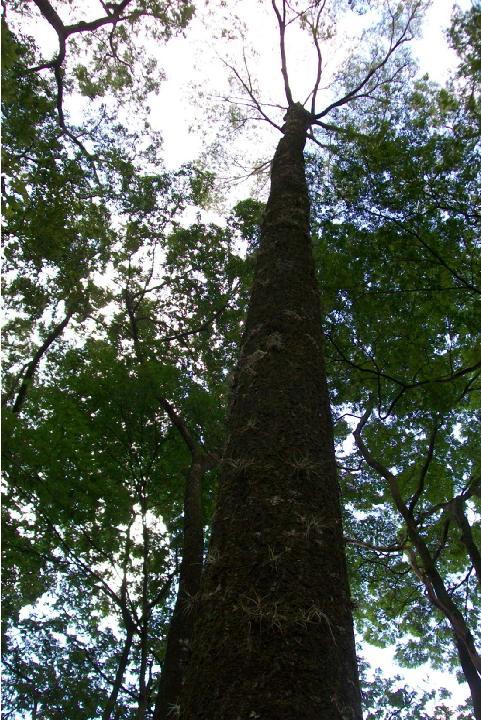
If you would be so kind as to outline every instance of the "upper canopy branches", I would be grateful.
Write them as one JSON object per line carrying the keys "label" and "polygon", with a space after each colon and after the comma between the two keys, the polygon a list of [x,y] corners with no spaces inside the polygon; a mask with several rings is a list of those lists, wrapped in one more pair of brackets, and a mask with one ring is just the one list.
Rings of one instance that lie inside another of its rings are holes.
{"label": "upper canopy branches", "polygon": [[[96,37],[99,49],[97,60],[97,64],[103,67],[104,74],[107,67],[113,64],[123,71],[116,73],[114,81],[110,83],[110,90],[118,90],[122,85],[120,79],[124,77],[123,84],[132,86],[133,60],[136,54],[135,39],[137,34],[135,27],[143,18],[155,21],[155,25],[151,25],[153,37],[169,37],[174,31],[185,27],[193,13],[193,6],[182,0],[173,3],[154,0],[121,0],[117,2],[106,2],[102,1],[85,3],[81,11],[74,7],[80,15],[80,19],[69,18],[69,23],[60,16],[66,13],[72,14],[72,7],[62,5],[58,12],[51,0],[32,0],[41,16],[57,34],[58,50],[52,59],[43,61],[30,68],[30,72],[52,71],[55,79],[56,87],[56,104],[59,124],[64,134],[78,146],[86,156],[90,156],[84,145],[68,126],[64,112],[65,72],[69,41],[83,35],[91,35],[87,44],[92,44],[92,37]],[[92,88],[100,86],[93,80],[95,69],[91,67],[84,72],[84,86]],[[92,14],[91,19],[84,19],[85,13]]]}
{"label": "upper canopy branches", "polygon": [[[414,37],[424,6],[424,0],[413,0],[397,5],[391,5],[389,1],[381,3],[335,3],[328,0],[318,0],[302,5],[294,0],[270,0],[277,20],[283,86],[288,108],[295,104],[295,92],[289,67],[297,72],[296,63],[287,46],[288,29],[299,28],[307,33],[314,50],[315,64],[315,74],[313,83],[303,105],[309,112],[312,118],[311,126],[317,126],[330,131],[339,129],[335,125],[324,120],[334,110],[359,99],[379,100],[383,91],[398,78],[407,65],[407,61],[399,51]],[[330,41],[337,35],[343,37],[354,24],[364,26],[370,17],[374,18],[370,29],[364,31],[357,39],[358,47],[355,53],[351,51],[343,66],[333,77],[326,78],[326,58],[332,63],[332,56],[337,50]],[[245,74],[230,66],[257,115],[279,129],[279,125],[265,110],[266,104],[261,102],[254,88],[244,55]],[[335,88],[335,98],[323,106],[320,101],[321,90],[328,90],[331,99]],[[321,80],[329,83],[322,88]]]}

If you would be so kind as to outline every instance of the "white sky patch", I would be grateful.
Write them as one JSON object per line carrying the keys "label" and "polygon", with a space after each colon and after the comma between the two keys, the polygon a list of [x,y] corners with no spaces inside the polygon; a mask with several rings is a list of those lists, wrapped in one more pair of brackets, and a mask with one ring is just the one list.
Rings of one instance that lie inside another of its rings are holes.
{"label": "white sky patch", "polygon": [[[162,518],[155,515],[151,510],[147,510],[145,519],[146,525],[152,532],[161,535],[167,535],[167,528]],[[136,518],[131,528],[131,536],[134,541],[138,543],[142,543],[142,519],[141,508],[139,504],[135,504],[133,508]]]}
{"label": "white sky patch", "polygon": [[[457,56],[454,50],[448,46],[446,30],[449,26],[454,4],[451,0],[435,0],[426,12],[421,37],[413,42],[413,50],[419,61],[421,74],[428,73],[431,79],[442,84],[450,71],[456,66]],[[471,3],[467,0],[461,0],[457,5],[464,9],[468,9]]]}
{"label": "white sky patch", "polygon": [[421,692],[433,688],[446,688],[451,694],[451,698],[445,702],[449,706],[455,707],[465,702],[469,695],[469,689],[466,683],[460,684],[453,675],[434,669],[427,664],[414,668],[402,668],[397,665],[394,658],[394,650],[390,648],[379,648],[363,642],[362,649],[364,655],[373,668],[379,667],[387,674],[399,674],[409,686]]}

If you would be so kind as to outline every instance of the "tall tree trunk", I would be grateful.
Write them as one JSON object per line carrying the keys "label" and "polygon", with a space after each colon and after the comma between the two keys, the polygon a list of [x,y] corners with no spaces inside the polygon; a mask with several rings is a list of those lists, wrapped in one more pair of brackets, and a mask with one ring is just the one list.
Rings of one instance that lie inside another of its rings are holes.
{"label": "tall tree trunk", "polygon": [[163,663],[158,693],[154,712],[153,720],[172,720],[178,707],[188,661],[190,656],[195,602],[199,591],[202,568],[204,543],[201,493],[204,464],[201,459],[194,457],[187,475],[184,498],[184,516],[182,561],[180,568],[178,593],[168,633],[166,651]]}
{"label": "tall tree trunk", "polygon": [[290,106],[281,138],[272,163],[271,190],[265,214],[255,276],[230,411],[228,437],[211,540],[181,712],[183,720],[232,720],[254,718],[265,720],[360,720],[361,711],[330,412],[325,375],[319,297],[309,236],[309,203],[305,177],[303,151],[311,116],[298,104]]}

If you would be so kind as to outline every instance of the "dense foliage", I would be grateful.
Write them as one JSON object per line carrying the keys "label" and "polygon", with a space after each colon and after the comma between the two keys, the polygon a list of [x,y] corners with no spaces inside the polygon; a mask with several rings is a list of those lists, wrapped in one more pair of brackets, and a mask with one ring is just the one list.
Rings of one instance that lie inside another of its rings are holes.
{"label": "dense foliage", "polygon": [[[202,484],[205,524],[208,531],[217,462],[224,440],[223,421],[255,256],[262,204],[252,199],[239,203],[223,223],[187,222],[208,200],[214,178],[204,169],[188,165],[171,174],[162,169],[159,140],[146,124],[127,131],[121,110],[127,92],[136,103],[150,89],[139,80],[139,61],[130,32],[145,15],[163,40],[189,20],[189,5],[168,11],[158,3],[138,3],[123,25],[117,17],[110,61],[105,63],[107,36],[92,29],[92,54],[67,73],[62,63],[34,71],[43,62],[33,38],[3,26],[4,245],[4,404],[3,599],[4,709],[5,718],[147,718],[154,704],[181,564],[184,489],[194,443],[211,459]],[[325,314],[330,387],[336,425],[348,547],[359,634],[376,645],[395,645],[399,661],[411,667],[425,661],[460,672],[452,618],[462,622],[479,648],[481,445],[479,430],[481,354],[480,170],[480,7],[455,15],[449,38],[461,58],[457,76],[443,89],[424,79],[380,105],[354,104],[322,149],[316,146],[309,163],[314,238]],[[453,714],[441,701],[436,711],[425,710],[428,699],[379,676],[364,684],[367,717],[469,718],[469,709]],[[76,89],[92,100],[117,91],[104,107],[101,124],[86,123],[87,141],[74,127],[66,107],[59,112],[59,90]],[[81,42],[74,31],[62,41]]]}

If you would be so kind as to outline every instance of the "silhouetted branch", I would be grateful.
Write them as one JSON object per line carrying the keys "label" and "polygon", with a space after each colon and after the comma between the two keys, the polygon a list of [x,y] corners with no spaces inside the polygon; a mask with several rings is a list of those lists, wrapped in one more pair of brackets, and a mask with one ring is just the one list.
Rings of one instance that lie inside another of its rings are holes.
{"label": "silhouetted branch", "polygon": [[256,97],[253,88],[244,79],[237,69],[225,60],[221,60],[224,64],[235,76],[251,100],[255,109],[264,120],[281,132],[282,132],[282,128],[269,117],[262,108],[262,105]]}
{"label": "silhouetted branch", "polygon": [[315,21],[311,26],[311,31],[316,51],[317,59],[317,72],[314,87],[312,92],[311,107],[311,114],[314,115],[315,113],[317,94],[323,70],[323,60],[320,46],[318,32],[319,34],[319,25],[321,16],[326,4],[327,0],[323,0],[319,7]]}
{"label": "silhouetted branch", "polygon": [[411,500],[409,507],[409,512],[412,514],[417,503],[424,490],[425,480],[427,473],[433,457],[436,437],[438,431],[440,426],[439,424],[435,424],[431,433],[429,442],[428,451],[423,465],[421,469],[419,480],[418,487]]}
{"label": "silhouetted branch", "polygon": [[35,353],[32,359],[26,367],[20,378],[20,387],[17,396],[13,405],[12,410],[15,414],[19,413],[25,401],[28,390],[42,358],[52,344],[60,337],[74,313],[74,309],[70,309],[66,314],[62,321],[55,326],[48,334],[45,340]]}
{"label": "silhouetted branch", "polygon": [[97,180],[99,180],[94,162],[94,158],[75,134],[67,127],[63,107],[64,84],[63,80],[64,72],[63,66],[66,56],[68,38],[75,34],[94,31],[106,25],[114,25],[122,20],[127,20],[130,16],[124,16],[123,12],[133,0],[124,0],[117,4],[102,5],[108,10],[107,15],[88,22],[82,21],[76,23],[65,25],[49,0],[33,0],[39,11],[55,31],[58,39],[58,53],[52,60],[38,65],[30,69],[30,73],[48,69],[53,71],[57,87],[56,104],[59,124],[63,132],[71,141],[75,143],[91,163]]}
{"label": "silhouetted branch", "polygon": [[[411,382],[396,377],[380,370],[362,366],[350,359],[335,341],[331,333],[325,332],[326,337],[332,345],[343,362],[360,371],[366,373],[379,377],[394,383],[402,388],[403,391],[431,384],[444,383],[450,382],[467,374],[473,372],[481,367],[481,359],[472,365],[459,369],[447,375],[443,375],[423,380]],[[370,361],[374,362],[372,357]]]}
{"label": "silhouetted branch", "polygon": [[[414,4],[401,32],[398,38],[395,41],[395,21],[393,17],[392,22],[391,35],[389,48],[383,58],[370,69],[364,77],[353,89],[337,100],[330,104],[320,112],[315,114],[315,118],[317,121],[329,114],[332,110],[362,97],[370,97],[373,91],[385,82],[382,82],[377,84],[366,93],[361,92],[368,86],[370,81],[381,69],[385,67],[389,60],[398,49],[401,46],[412,39],[409,30],[413,21],[418,13],[421,3],[419,2]],[[394,76],[391,76],[387,82],[391,82]],[[397,75],[398,71],[394,73]]]}
{"label": "silhouetted branch", "polygon": [[286,0],[281,0],[282,4],[282,15],[277,6],[276,0],[272,0],[272,6],[276,15],[279,27],[280,52],[281,56],[281,72],[283,77],[285,94],[289,106],[294,104],[288,78],[285,43],[286,19]]}
{"label": "silhouetted branch", "polygon": [[414,572],[423,584],[432,604],[440,610],[449,622],[457,645],[460,660],[473,697],[480,697],[481,685],[481,659],[474,644],[474,640],[465,619],[448,591],[444,582],[437,569],[435,560],[426,542],[421,535],[416,520],[403,500],[396,475],[387,468],[376,458],[372,454],[364,442],[361,434],[372,412],[372,403],[361,418],[353,434],[358,448],[366,463],[387,481],[395,506],[405,522],[407,534],[412,545],[406,544],[403,550]]}

